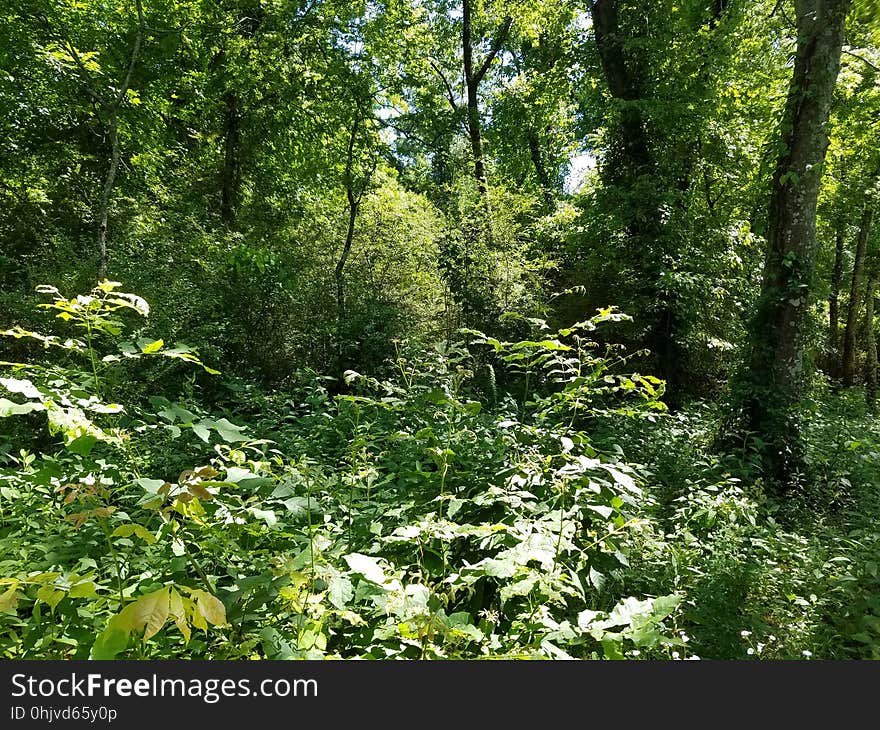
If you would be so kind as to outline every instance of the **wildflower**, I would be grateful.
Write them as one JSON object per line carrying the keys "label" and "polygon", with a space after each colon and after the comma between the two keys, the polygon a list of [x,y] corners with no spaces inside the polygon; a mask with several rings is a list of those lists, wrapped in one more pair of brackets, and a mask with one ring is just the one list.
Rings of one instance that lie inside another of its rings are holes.
{"label": "wildflower", "polygon": [[751,635],[751,632],[746,630],[744,630],[740,632],[740,635],[745,638]]}
{"label": "wildflower", "polygon": [[747,650],[747,654],[749,655],[753,655],[755,652],[754,648],[750,647]]}

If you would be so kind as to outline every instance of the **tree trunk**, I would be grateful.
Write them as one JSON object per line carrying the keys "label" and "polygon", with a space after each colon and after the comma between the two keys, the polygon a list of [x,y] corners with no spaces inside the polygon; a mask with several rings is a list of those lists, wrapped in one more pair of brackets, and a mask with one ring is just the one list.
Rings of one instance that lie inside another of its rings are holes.
{"label": "tree trunk", "polygon": [[548,208],[552,208],[554,200],[553,187],[551,183],[545,167],[539,139],[535,131],[530,127],[527,132],[527,139],[531,161],[532,161],[545,203]]}
{"label": "tree trunk", "polygon": [[488,191],[488,183],[486,177],[481,127],[478,103],[478,83],[475,78],[473,66],[473,55],[471,21],[471,0],[462,0],[462,41],[467,103],[467,125],[473,158],[474,174],[481,195],[486,195]]}
{"label": "tree trunk", "polygon": [[[139,59],[145,26],[142,4],[142,0],[136,0],[136,10],[138,18],[138,24],[127,70],[122,83],[111,100],[107,103],[94,89],[90,89],[91,95],[108,114],[107,128],[111,144],[111,153],[102,193],[99,215],[97,278],[99,282],[106,278],[107,260],[107,235],[110,200],[120,160],[120,154],[118,132],[118,111],[127,94],[135,67]],[[71,46],[71,53],[80,65],[79,56]]]}
{"label": "tree trunk", "polygon": [[337,319],[337,364],[340,371],[344,370],[344,353],[346,310],[344,269],[352,248],[359,208],[375,168],[375,160],[372,168],[363,178],[360,185],[356,186],[354,176],[355,151],[359,129],[363,120],[362,112],[359,107],[355,113],[349,135],[343,179],[348,207],[348,222],[343,249],[335,267],[334,274],[336,289]]}
{"label": "tree trunk", "polygon": [[505,17],[497,32],[490,51],[479,68],[474,68],[472,25],[472,11],[471,0],[462,0],[462,45],[467,104],[467,125],[474,166],[474,176],[481,196],[485,199],[488,194],[488,182],[486,172],[482,132],[478,100],[479,86],[489,67],[506,39],[513,21],[512,17]]}
{"label": "tree trunk", "polygon": [[108,123],[108,128],[111,144],[111,157],[102,192],[99,225],[97,278],[100,283],[106,278],[107,258],[107,234],[110,196],[112,191],[120,158],[118,134],[118,124],[116,111],[114,107],[111,111]]}
{"label": "tree trunk", "polygon": [[834,263],[831,275],[831,292],[829,296],[829,322],[828,345],[828,369],[830,375],[836,376],[839,370],[837,365],[839,354],[839,294],[841,285],[844,247],[844,233],[842,220],[839,220],[835,234],[835,254]]}
{"label": "tree trunk", "polygon": [[617,0],[593,0],[591,7],[594,34],[601,65],[611,95],[618,102],[619,116],[618,125],[619,143],[602,165],[601,173],[606,188],[620,190],[625,201],[623,205],[632,207],[626,213],[627,256],[639,280],[636,305],[640,308],[647,326],[642,342],[655,357],[654,373],[666,382],[667,403],[675,407],[678,400],[682,354],[679,340],[683,326],[677,294],[664,283],[664,273],[676,263],[660,213],[659,199],[651,195],[632,196],[633,189],[658,191],[656,163],[650,147],[645,121],[640,103],[643,95],[639,74],[630,66],[620,26]]}
{"label": "tree trunk", "polygon": [[594,0],[591,6],[594,33],[601,64],[612,97],[622,102],[620,123],[624,152],[624,161],[629,172],[637,175],[651,167],[652,163],[643,117],[637,102],[641,96],[640,85],[635,75],[631,73],[626,62],[626,54],[621,38],[616,0]]}
{"label": "tree trunk", "polygon": [[861,307],[861,297],[864,275],[864,266],[868,239],[872,223],[873,213],[873,204],[870,200],[864,207],[860,223],[850,287],[850,293],[846,324],[844,334],[841,375],[844,385],[850,386],[854,383],[856,351],[856,333]]}
{"label": "tree trunk", "polygon": [[340,366],[343,360],[344,350],[345,300],[344,277],[344,268],[352,247],[360,201],[355,197],[351,188],[349,187],[347,194],[349,212],[346,236],[342,252],[335,268],[334,275],[336,287],[337,311],[337,354]]}
{"label": "tree trunk", "polygon": [[828,138],[826,128],[840,63],[845,20],[850,0],[796,0],[798,35],[797,51],[781,130],[780,153],[774,173],[768,219],[768,243],[761,293],[750,328],[750,350],[747,369],[735,386],[739,407],[731,416],[740,422],[737,431],[755,434],[761,439],[756,443],[766,478],[780,490],[789,487],[793,475],[802,467],[802,452],[796,411],[804,381],[803,342],[816,249],[816,209]]}
{"label": "tree trunk", "polygon": [[241,176],[240,171],[240,142],[241,136],[240,113],[237,95],[233,92],[227,92],[224,97],[225,109],[224,161],[221,173],[221,218],[227,224],[234,223],[238,202]]}
{"label": "tree trunk", "polygon": [[870,413],[876,413],[876,396],[878,380],[878,368],[877,345],[874,328],[874,309],[877,280],[876,274],[873,270],[869,276],[866,290],[865,341],[866,350],[865,373],[866,397],[867,405]]}

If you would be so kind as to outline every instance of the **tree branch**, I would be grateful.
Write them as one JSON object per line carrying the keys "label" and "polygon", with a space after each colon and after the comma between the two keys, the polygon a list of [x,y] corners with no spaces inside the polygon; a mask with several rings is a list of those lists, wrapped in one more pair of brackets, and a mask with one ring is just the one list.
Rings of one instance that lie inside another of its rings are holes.
{"label": "tree branch", "polygon": [[474,78],[477,84],[482,80],[489,68],[492,62],[500,50],[508,35],[514,19],[510,16],[507,16],[500,27],[493,42],[489,53],[480,67],[477,71]]}
{"label": "tree branch", "polygon": [[876,71],[880,72],[880,66],[872,62],[860,55],[848,50],[844,49],[843,53],[856,59],[861,61],[872,69]]}
{"label": "tree branch", "polygon": [[134,69],[139,57],[145,26],[142,4],[142,0],[136,0],[136,6],[138,17],[138,26],[130,60],[126,75],[113,104],[113,108],[118,108],[122,102],[130,85],[131,79]]}
{"label": "tree branch", "polygon": [[448,100],[453,110],[457,112],[458,108],[453,90],[442,70],[431,58],[428,61],[433,70],[438,74],[446,90]]}

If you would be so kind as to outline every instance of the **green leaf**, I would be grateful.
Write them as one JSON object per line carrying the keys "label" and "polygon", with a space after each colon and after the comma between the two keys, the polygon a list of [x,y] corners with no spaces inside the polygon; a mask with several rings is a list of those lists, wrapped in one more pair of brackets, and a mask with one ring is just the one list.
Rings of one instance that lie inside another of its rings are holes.
{"label": "green leaf", "polygon": [[329,579],[327,593],[328,599],[332,605],[339,609],[343,609],[349,602],[352,598],[354,594],[353,586],[349,578],[343,575],[337,575]]}
{"label": "green leaf", "polygon": [[297,654],[291,646],[281,635],[275,628],[267,627],[260,630],[260,637],[262,641],[262,647],[265,654],[268,659],[277,660],[289,660],[298,658]]}
{"label": "green leaf", "polygon": [[46,603],[53,610],[66,595],[64,591],[57,589],[53,584],[48,584],[43,586],[37,591],[36,598]]}
{"label": "green leaf", "polygon": [[98,440],[98,439],[94,434],[84,434],[76,438],[67,445],[67,449],[72,453],[87,457]]}
{"label": "green leaf", "polygon": [[42,399],[42,394],[28,379],[0,378],[0,384],[12,393],[19,393],[23,395],[27,398],[38,399]]}
{"label": "green leaf", "polygon": [[621,650],[621,644],[619,641],[607,640],[603,640],[601,643],[605,657],[612,660],[622,660],[625,658]]}
{"label": "green leaf", "polygon": [[110,620],[103,632],[99,634],[90,651],[90,659],[97,660],[114,660],[116,656],[127,648],[131,632],[119,626],[118,616],[114,616]]}
{"label": "green leaf", "polygon": [[244,426],[238,426],[232,423],[225,418],[221,418],[214,422],[214,427],[220,437],[227,443],[232,443],[246,441],[247,437],[240,432],[244,431]]}
{"label": "green leaf", "polygon": [[263,520],[268,527],[273,527],[277,522],[277,518],[273,510],[265,510],[254,507],[250,507],[246,510],[258,519]]}
{"label": "green leaf", "polygon": [[133,535],[138,537],[150,545],[156,543],[156,537],[140,524],[132,523],[128,523],[118,526],[111,534],[112,537],[130,537]]}
{"label": "green leaf", "polygon": [[192,429],[199,438],[206,443],[210,443],[210,432],[208,428],[204,425],[204,422],[201,422],[192,424]]}
{"label": "green leaf", "polygon": [[253,479],[260,479],[257,475],[247,469],[232,466],[227,468],[227,472],[226,481],[236,484],[245,481]]}
{"label": "green leaf", "polygon": [[604,469],[614,478],[615,482],[627,490],[636,494],[641,494],[641,490],[636,485],[634,480],[631,476],[608,464],[603,463],[598,466]]}
{"label": "green leaf", "polygon": [[45,406],[40,403],[31,403],[19,404],[4,398],[0,398],[0,418],[16,415],[21,415],[36,411],[40,411],[45,410]]}
{"label": "green leaf", "polygon": [[92,598],[97,597],[96,584],[92,581],[83,581],[72,586],[68,593],[69,597],[74,598]]}
{"label": "green leaf", "polygon": [[358,573],[363,576],[366,580],[380,585],[385,582],[385,576],[382,568],[374,558],[358,553],[352,553],[343,557],[352,572]]}
{"label": "green leaf", "polygon": [[147,492],[151,494],[156,494],[161,487],[166,483],[162,480],[158,479],[138,478],[135,482]]}

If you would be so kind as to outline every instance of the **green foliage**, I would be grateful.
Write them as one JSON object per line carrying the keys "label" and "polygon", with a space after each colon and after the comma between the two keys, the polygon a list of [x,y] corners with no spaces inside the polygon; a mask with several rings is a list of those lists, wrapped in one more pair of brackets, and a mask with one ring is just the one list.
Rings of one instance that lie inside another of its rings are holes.
{"label": "green foliage", "polygon": [[[656,379],[610,372],[611,362],[595,353],[588,335],[604,322],[622,317],[610,310],[541,339],[506,343],[471,330],[466,343],[429,349],[401,344],[388,380],[346,373],[351,390],[333,397],[309,395],[301,406],[309,410],[276,426],[272,439],[253,440],[226,418],[204,416],[162,397],[151,398],[156,413],[117,406],[108,413],[120,426],[86,424],[84,434],[61,432],[67,450],[31,454],[11,443],[0,475],[4,531],[3,651],[6,656],[153,657],[169,656],[294,658],[299,657],[618,657],[634,649],[658,656],[680,644],[665,624],[682,598],[677,594],[655,599],[628,598],[605,612],[604,582],[626,567],[629,535],[640,522],[640,475],[616,455],[593,447],[588,427],[598,419],[648,414],[660,407]],[[67,324],[119,339],[124,325],[115,313],[123,301],[146,313],[146,303],[105,283],[103,296],[57,299],[51,306]],[[102,382],[70,364],[49,366],[40,361],[18,365],[55,384],[51,396],[29,382],[5,377],[4,387],[36,406],[77,397],[77,403],[100,404],[81,389]],[[472,372],[489,347],[509,382],[526,387],[519,402],[506,395],[495,409],[482,404]],[[171,478],[154,478],[171,460],[164,443],[186,452],[217,435],[212,458]],[[144,357],[161,355],[163,344],[150,341],[138,350]],[[8,416],[30,417],[25,405],[10,401]],[[96,345],[72,344],[74,352],[89,356]],[[182,440],[188,427],[199,440]],[[40,335],[40,343],[61,341]]]}
{"label": "green foliage", "polygon": [[[0,486],[0,655],[9,658],[485,658],[877,657],[877,433],[858,388],[838,389],[841,324],[865,319],[851,290],[854,241],[877,201],[878,0],[854,0],[849,13],[819,192],[816,257],[780,252],[780,270],[800,277],[784,301],[805,305],[804,370],[810,387],[797,404],[781,403],[778,388],[728,387],[728,374],[744,357],[773,222],[772,189],[803,185],[807,171],[775,170],[798,31],[787,2],[488,0],[468,2],[474,85],[467,89],[462,2],[362,3],[305,0],[148,3],[125,3],[12,0],[0,9]],[[770,493],[758,459],[798,425],[803,459],[784,497]],[[715,436],[741,389],[769,412],[763,424],[729,442]],[[870,321],[856,339],[856,364],[872,362]],[[877,273],[877,224],[866,235],[865,273]],[[138,295],[96,274],[100,240],[106,244],[106,270]],[[474,130],[480,134],[486,183],[476,181]]]}

